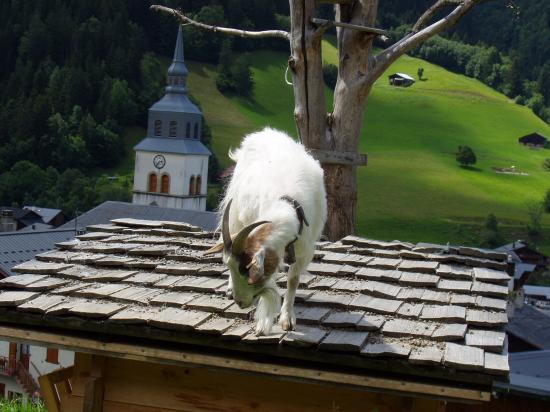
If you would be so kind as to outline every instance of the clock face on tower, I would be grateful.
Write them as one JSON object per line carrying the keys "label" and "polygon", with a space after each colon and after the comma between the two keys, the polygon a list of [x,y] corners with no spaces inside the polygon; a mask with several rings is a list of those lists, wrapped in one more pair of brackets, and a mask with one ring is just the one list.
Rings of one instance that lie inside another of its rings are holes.
{"label": "clock face on tower", "polygon": [[162,169],[166,164],[166,160],[164,156],[159,154],[154,157],[153,162],[154,166],[158,169]]}

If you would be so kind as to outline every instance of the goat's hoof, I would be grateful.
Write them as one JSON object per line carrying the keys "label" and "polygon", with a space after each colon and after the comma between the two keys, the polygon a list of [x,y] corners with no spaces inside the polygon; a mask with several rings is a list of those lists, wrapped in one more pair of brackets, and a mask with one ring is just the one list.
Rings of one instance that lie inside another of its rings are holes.
{"label": "goat's hoof", "polygon": [[286,331],[290,331],[295,329],[296,321],[295,317],[294,315],[287,312],[282,312],[280,316],[279,323],[282,329]]}
{"label": "goat's hoof", "polygon": [[269,335],[271,331],[272,326],[271,323],[264,322],[260,321],[261,322],[258,322],[255,328],[255,335],[258,336],[262,336]]}

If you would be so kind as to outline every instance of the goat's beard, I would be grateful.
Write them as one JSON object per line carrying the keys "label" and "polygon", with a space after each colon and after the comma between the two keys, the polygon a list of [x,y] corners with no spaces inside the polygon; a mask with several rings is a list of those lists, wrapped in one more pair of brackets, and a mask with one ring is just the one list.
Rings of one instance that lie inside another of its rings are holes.
{"label": "goat's beard", "polygon": [[271,331],[272,326],[277,315],[279,314],[281,306],[281,298],[277,287],[274,281],[271,278],[266,286],[258,295],[257,307],[255,312],[256,330],[256,335],[268,335]]}

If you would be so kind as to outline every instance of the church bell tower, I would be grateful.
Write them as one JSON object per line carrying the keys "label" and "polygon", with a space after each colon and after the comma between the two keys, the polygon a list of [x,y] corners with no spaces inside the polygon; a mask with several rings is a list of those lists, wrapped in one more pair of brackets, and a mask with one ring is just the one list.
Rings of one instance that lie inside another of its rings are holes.
{"label": "church bell tower", "polygon": [[133,193],[133,203],[204,211],[206,208],[208,164],[210,152],[201,141],[202,114],[198,107],[190,101],[187,92],[187,79],[188,71],[184,61],[183,33],[180,25],[178,32],[173,60],[168,70],[167,83],[164,96],[148,109],[148,124],[146,137],[134,148],[136,154]]}

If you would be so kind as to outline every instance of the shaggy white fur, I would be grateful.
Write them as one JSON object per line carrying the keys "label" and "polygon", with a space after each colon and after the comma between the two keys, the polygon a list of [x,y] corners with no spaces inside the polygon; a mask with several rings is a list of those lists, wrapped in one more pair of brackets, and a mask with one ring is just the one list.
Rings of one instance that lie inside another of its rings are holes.
{"label": "shaggy white fur", "polygon": [[[316,241],[320,236],[326,221],[326,195],[324,185],[323,171],[318,162],[311,157],[303,146],[284,133],[267,127],[260,131],[246,136],[237,150],[230,152],[230,156],[236,163],[233,175],[219,209],[224,210],[231,199],[232,201],[229,218],[229,232],[235,234],[248,225],[258,221],[271,221],[274,229],[263,245],[263,249],[268,248],[275,250],[279,258],[279,265],[283,263],[285,247],[297,237],[294,244],[296,261],[289,269],[286,293],[280,314],[279,322],[284,330],[293,329],[296,323],[294,313],[294,300],[300,274],[312,260]],[[228,291],[243,308],[257,301],[256,320],[256,334],[268,334],[280,307],[280,297],[274,279],[266,278],[256,284],[250,285],[239,272],[237,264],[226,256],[225,261],[230,266],[231,279]],[[288,196],[299,202],[303,209],[309,226],[304,225],[302,235],[298,235],[299,223],[295,209],[288,201],[281,200],[281,196]],[[257,255],[257,260],[261,265],[263,255],[261,250]]]}

